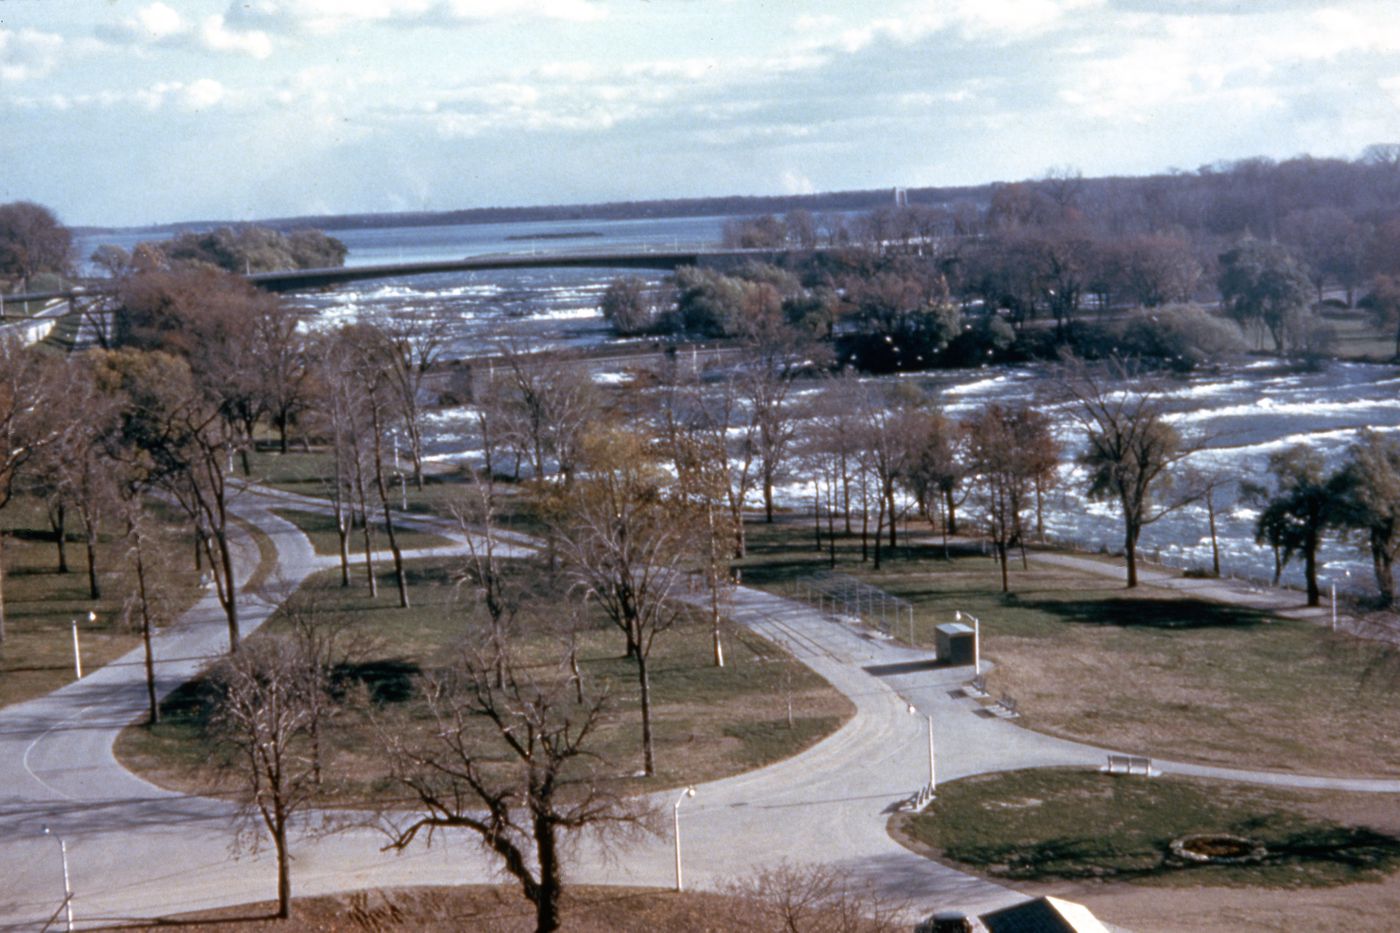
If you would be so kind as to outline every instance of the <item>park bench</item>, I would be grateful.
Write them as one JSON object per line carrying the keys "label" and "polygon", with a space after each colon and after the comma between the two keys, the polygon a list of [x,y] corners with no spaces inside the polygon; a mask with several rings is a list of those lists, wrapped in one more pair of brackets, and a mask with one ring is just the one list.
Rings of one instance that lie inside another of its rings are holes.
{"label": "park bench", "polygon": [[1008,695],[1003,695],[992,705],[992,712],[999,716],[1004,716],[1007,718],[1017,718],[1019,715],[1019,705],[1017,701]]}
{"label": "park bench", "polygon": [[1146,757],[1117,754],[1108,754],[1107,759],[1107,765],[1103,770],[1109,774],[1133,775],[1151,777],[1161,773],[1152,768],[1151,759]]}
{"label": "park bench", "polygon": [[986,675],[982,674],[974,677],[966,686],[964,692],[971,696],[978,697],[984,697],[988,695],[987,692]]}

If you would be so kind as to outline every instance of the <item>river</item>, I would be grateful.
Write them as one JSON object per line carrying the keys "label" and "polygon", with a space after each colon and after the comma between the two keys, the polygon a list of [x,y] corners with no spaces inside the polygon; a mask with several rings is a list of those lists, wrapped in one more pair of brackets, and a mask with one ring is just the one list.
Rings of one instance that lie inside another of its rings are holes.
{"label": "river", "polygon": [[[1203,446],[1189,461],[1235,478],[1266,479],[1268,454],[1299,442],[1320,450],[1331,464],[1339,461],[1360,428],[1400,432],[1400,369],[1389,365],[1336,362],[1308,371],[1271,361],[1243,358],[1169,384],[1169,417],[1182,434]],[[507,340],[522,346],[585,346],[611,339],[597,307],[602,293],[614,276],[639,274],[633,270],[563,269],[458,273],[363,282],[290,298],[314,321],[323,327],[369,314],[428,316],[442,319],[451,330],[448,356],[463,357],[489,351]],[[717,243],[726,217],[618,221],[574,221],[363,229],[336,232],[349,248],[347,265],[440,260],[473,255],[629,247],[639,249]],[[1065,404],[1044,400],[1053,380],[1041,366],[1018,366],[912,376],[937,398],[950,418],[962,417],[986,402],[1034,401],[1052,415],[1067,458],[1045,517],[1052,538],[1116,552],[1121,546],[1121,526],[1113,504],[1085,500],[1083,471],[1072,463],[1084,439]],[[1210,552],[1204,506],[1188,506],[1147,528],[1140,543],[1144,554],[1181,568],[1210,567]],[[1225,573],[1266,581],[1272,574],[1272,555],[1253,541],[1254,509],[1238,501],[1237,486],[1229,485],[1220,495],[1219,529]],[[1357,547],[1330,540],[1324,548],[1324,586],[1335,581],[1339,589],[1365,593],[1372,588],[1369,563]],[[471,443],[463,411],[438,412],[430,447],[437,460],[469,456]],[[78,245],[86,256],[99,241],[131,247],[138,237],[87,238]],[[786,486],[781,498],[797,508],[811,501],[804,486]],[[1296,563],[1285,572],[1284,582],[1299,586],[1302,568]]]}

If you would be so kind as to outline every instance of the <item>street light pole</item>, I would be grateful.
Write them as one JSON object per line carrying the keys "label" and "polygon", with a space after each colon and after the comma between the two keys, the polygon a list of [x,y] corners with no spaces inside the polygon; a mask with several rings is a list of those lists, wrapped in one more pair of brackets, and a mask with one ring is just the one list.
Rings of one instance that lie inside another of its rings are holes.
{"label": "street light pole", "polygon": [[974,673],[980,676],[980,620],[970,614],[966,614],[957,609],[955,612],[955,620],[960,622],[965,614],[974,624]]}
{"label": "street light pole", "polygon": [[675,865],[676,891],[680,893],[683,889],[681,851],[679,820],[679,808],[682,802],[689,797],[694,797],[696,792],[692,785],[684,790],[673,806],[673,822],[675,849]]}
{"label": "street light pole", "polygon": [[71,620],[75,673],[77,680],[81,680],[83,676],[79,638],[77,623],[76,619]]}
{"label": "street light pole", "polygon": [[[928,787],[930,795],[936,790],[936,776],[933,719],[932,714],[926,714],[927,724],[929,775]],[[907,707],[908,713],[912,715],[919,713],[915,706],[910,703]]]}
{"label": "street light pole", "polygon": [[66,841],[60,836],[55,836],[46,824],[43,828],[43,834],[54,837],[59,842],[62,862],[64,889],[64,900],[63,904],[66,914],[66,930],[70,933],[73,929],[72,894],[68,861],[66,851]]}

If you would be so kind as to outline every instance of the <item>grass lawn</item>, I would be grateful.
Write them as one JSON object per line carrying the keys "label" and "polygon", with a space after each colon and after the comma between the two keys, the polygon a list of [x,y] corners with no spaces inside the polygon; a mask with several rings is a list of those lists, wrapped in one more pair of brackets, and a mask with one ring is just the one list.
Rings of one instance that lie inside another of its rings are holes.
{"label": "grass lawn", "polygon": [[[41,502],[18,496],[0,514],[0,527],[5,530],[3,545],[5,640],[0,645],[0,707],[43,695],[72,681],[75,675],[71,623],[77,620],[85,674],[140,645],[138,616],[127,619],[128,600],[135,587],[134,572],[127,567],[128,543],[116,535],[102,535],[96,556],[102,598],[90,599],[81,529],[70,522],[67,537],[68,573],[58,573],[57,548]],[[189,538],[163,527],[146,560],[152,565],[164,568],[160,576],[166,617],[172,617],[196,601],[200,593]],[[97,616],[95,623],[87,621],[90,610]]]}
{"label": "grass lawn", "polygon": [[[339,553],[339,539],[334,516],[327,513],[288,509],[274,510],[275,514],[296,525],[310,540],[317,555],[335,555]],[[401,549],[408,550],[448,546],[452,543],[446,538],[436,534],[403,528],[396,523],[396,536]],[[372,523],[372,536],[377,548],[388,549],[388,539],[383,522]],[[362,530],[356,529],[350,538],[350,549],[353,555],[363,545]]]}
{"label": "grass lawn", "polygon": [[[996,562],[967,547],[944,561],[940,545],[899,549],[879,572],[860,561],[859,539],[839,542],[837,571],[851,574],[915,604],[915,641],[932,646],[935,625],[953,621],[955,609],[971,613],[982,621],[983,656],[995,664],[988,689],[1017,698],[1026,727],[1138,753],[1247,767],[1362,776],[1394,776],[1400,772],[1400,707],[1391,675],[1394,653],[1372,643],[1335,635],[1311,623],[1279,618],[1144,585],[1132,593],[1110,578],[1032,562],[1028,571],[1013,563],[1010,595],[1002,595]],[[744,580],[785,594],[800,577],[827,569],[826,559],[815,554],[809,526],[796,522],[750,526],[750,556],[742,563]]]}
{"label": "grass lawn", "polygon": [[[694,620],[657,637],[651,659],[653,717],[658,775],[650,781],[630,779],[641,767],[639,698],[634,665],[622,657],[622,635],[600,618],[578,637],[580,667],[594,685],[608,685],[614,704],[594,747],[624,789],[645,790],[712,779],[790,756],[838,727],[852,713],[848,702],[824,681],[768,643],[739,629],[726,630],[726,668],[712,666],[709,625]],[[327,802],[351,803],[383,796],[388,787],[382,732],[426,728],[432,724],[417,689],[417,675],[449,666],[472,634],[485,626],[484,616],[473,613],[454,578],[458,560],[411,560],[411,611],[397,609],[391,572],[381,573],[381,597],[372,601],[364,588],[341,589],[337,570],[319,574],[303,585],[302,601],[314,604],[325,624],[343,624],[369,647],[349,672],[372,699],[368,709],[352,709],[335,718],[324,743],[327,750]],[[212,696],[205,682],[196,681],[175,692],[164,704],[164,722],[155,728],[131,727],[118,740],[118,755],[129,767],[168,786],[206,794],[219,790],[218,750],[205,731]],[[520,585],[529,589],[537,607],[535,632],[556,612],[567,584],[547,572],[542,563],[521,563],[517,572]],[[543,670],[554,672],[560,656],[556,637],[524,631],[512,641]],[[254,638],[285,631],[286,621],[279,615]],[[786,696],[793,694],[794,726],[787,728]]]}
{"label": "grass lawn", "polygon": [[[1043,769],[969,778],[940,785],[938,799],[922,814],[900,816],[897,831],[939,857],[998,878],[1019,880],[1076,879],[1130,880],[1134,883],[1284,887],[1328,886],[1377,879],[1400,869],[1400,839],[1387,832],[1331,819],[1326,811],[1342,796],[1334,792],[1306,792],[1176,778],[1140,779],[1067,769]],[[1242,864],[1200,864],[1171,856],[1171,841],[1190,835],[1218,833],[1242,838],[1265,847],[1258,860]],[[1393,807],[1395,799],[1370,797],[1377,807]]]}

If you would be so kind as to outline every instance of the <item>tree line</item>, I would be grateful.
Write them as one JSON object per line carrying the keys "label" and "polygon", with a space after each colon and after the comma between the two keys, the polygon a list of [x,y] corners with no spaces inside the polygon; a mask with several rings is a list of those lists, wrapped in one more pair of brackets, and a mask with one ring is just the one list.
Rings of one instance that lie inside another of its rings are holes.
{"label": "tree line", "polygon": [[[207,231],[184,231],[171,238],[139,243],[132,251],[107,243],[96,248],[86,260],[103,274],[120,279],[132,274],[197,265],[239,274],[342,266],[348,250],[343,242],[315,229],[297,229],[286,233],[258,225],[221,226]],[[48,207],[21,200],[0,205],[0,284],[23,291],[56,286],[60,277],[73,278],[80,257],[75,256],[73,234]]]}

